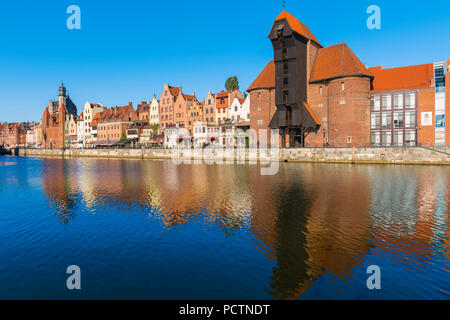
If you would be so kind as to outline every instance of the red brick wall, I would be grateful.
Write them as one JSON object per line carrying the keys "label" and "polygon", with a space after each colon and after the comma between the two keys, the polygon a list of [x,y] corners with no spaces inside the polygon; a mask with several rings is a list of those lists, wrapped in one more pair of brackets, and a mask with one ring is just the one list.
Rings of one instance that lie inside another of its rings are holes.
{"label": "red brick wall", "polygon": [[[317,134],[309,134],[306,139],[306,143],[310,146],[323,146],[324,141],[324,137],[328,137],[327,133],[329,129],[328,125],[327,96],[328,92],[328,88],[326,84],[312,84],[308,86],[308,102],[314,114],[317,118],[321,125],[321,126]],[[322,88],[322,94],[320,94],[320,88]]]}
{"label": "red brick wall", "polygon": [[[256,130],[258,137],[259,142],[259,130],[264,129],[269,130],[269,124],[276,110],[275,101],[275,89],[263,89],[261,90],[255,90],[250,92],[250,129]],[[258,120],[262,120],[262,124],[258,124]],[[268,130],[268,139],[270,139],[270,134]]]}
{"label": "red brick wall", "polygon": [[[426,88],[418,91],[418,113],[417,117],[418,123],[418,144],[425,146],[433,146],[435,143],[435,88]],[[422,126],[421,120],[421,116],[422,112],[432,112],[432,126]]]}
{"label": "red brick wall", "polygon": [[[308,92],[308,98],[311,108],[321,124],[321,128],[317,134],[309,134],[306,140],[307,146],[323,146],[324,130],[329,142],[329,146],[334,147],[366,147],[370,146],[370,79],[359,77],[347,77],[330,81],[327,85],[310,85]],[[319,90],[319,86],[323,86],[323,93],[320,97]],[[344,84],[344,89],[342,92],[341,85],[342,81]],[[347,137],[351,137],[351,142],[348,142]],[[341,104],[341,100],[345,100],[345,104]]]}
{"label": "red brick wall", "polygon": [[56,115],[56,117],[50,117],[45,120],[43,116],[42,122],[43,142],[42,144],[44,148],[63,148],[65,144],[64,141],[65,119],[66,115],[64,111]]}

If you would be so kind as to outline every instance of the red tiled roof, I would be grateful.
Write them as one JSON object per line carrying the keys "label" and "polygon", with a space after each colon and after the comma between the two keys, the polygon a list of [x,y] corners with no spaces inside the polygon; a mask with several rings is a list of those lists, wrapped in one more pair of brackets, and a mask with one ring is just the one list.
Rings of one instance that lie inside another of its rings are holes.
{"label": "red tiled roof", "polygon": [[[228,94],[227,96],[222,96],[217,98],[219,99],[216,99],[216,108],[220,109],[227,108],[228,106]],[[223,98],[223,103],[221,103],[222,101]]]}
{"label": "red tiled roof", "polygon": [[97,125],[99,118],[100,120],[101,112],[98,112],[94,117],[90,124],[90,126],[94,126]]}
{"label": "red tiled roof", "polygon": [[285,10],[283,10],[280,14],[275,20],[276,21],[283,20],[281,19],[286,19],[292,29],[299,34],[307,39],[311,40],[315,42],[321,46],[320,42],[318,41],[314,35],[309,29],[309,28],[292,15]]}
{"label": "red tiled roof", "polygon": [[183,97],[187,100],[193,100],[196,98],[194,97],[196,96],[192,95],[183,94]]}
{"label": "red tiled roof", "polygon": [[252,90],[267,88],[275,88],[275,64],[273,60],[272,59],[266,66],[247,90],[249,92]]}
{"label": "red tiled roof", "polygon": [[319,49],[317,55],[310,78],[310,82],[314,82],[343,77],[354,76],[362,76],[373,77],[373,74],[365,67],[351,50],[344,42],[336,45]]}
{"label": "red tiled roof", "polygon": [[424,65],[419,65],[395,68],[384,69],[381,67],[373,67],[369,69],[375,77],[373,83],[373,92],[374,92],[410,89],[426,88],[431,86],[431,82],[433,75],[433,64],[422,64]]}
{"label": "red tiled roof", "polygon": [[228,94],[232,91],[221,91],[220,93],[216,94],[216,98],[228,97]]}
{"label": "red tiled roof", "polygon": [[83,111],[76,120],[79,121],[83,121],[84,118],[83,113]]}
{"label": "red tiled roof", "polygon": [[178,87],[168,86],[170,91],[172,95],[173,96],[175,97],[176,96],[180,93],[181,89],[181,87]]}

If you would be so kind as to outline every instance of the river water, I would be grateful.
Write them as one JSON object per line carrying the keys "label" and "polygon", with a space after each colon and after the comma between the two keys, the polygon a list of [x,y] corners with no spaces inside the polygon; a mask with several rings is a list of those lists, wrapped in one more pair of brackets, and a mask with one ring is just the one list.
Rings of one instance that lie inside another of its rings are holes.
{"label": "river water", "polygon": [[[450,168],[443,166],[417,166],[281,163],[278,173],[272,176],[263,176],[258,165],[224,164],[220,165],[190,164],[177,165],[169,161],[64,159],[1,156],[0,164],[0,298],[83,299],[101,298],[178,299],[450,299]],[[67,290],[68,265],[78,265],[81,270],[81,290]],[[368,268],[371,264],[379,267],[381,289],[368,290]]]}

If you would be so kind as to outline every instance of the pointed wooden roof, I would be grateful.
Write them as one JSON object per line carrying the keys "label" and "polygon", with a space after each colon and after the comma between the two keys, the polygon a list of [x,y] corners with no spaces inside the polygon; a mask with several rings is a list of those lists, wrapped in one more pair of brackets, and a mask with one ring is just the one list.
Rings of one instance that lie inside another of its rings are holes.
{"label": "pointed wooden roof", "polygon": [[309,28],[292,15],[285,10],[283,10],[278,16],[275,20],[276,21],[283,20],[281,19],[286,19],[292,29],[293,30],[305,38],[313,41],[321,46],[322,46],[315,36],[314,35],[309,29]]}

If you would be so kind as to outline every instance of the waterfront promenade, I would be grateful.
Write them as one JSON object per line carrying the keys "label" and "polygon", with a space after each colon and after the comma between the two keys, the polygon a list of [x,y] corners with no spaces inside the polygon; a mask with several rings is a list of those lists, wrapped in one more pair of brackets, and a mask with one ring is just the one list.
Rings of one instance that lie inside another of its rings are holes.
{"label": "waterfront promenade", "polygon": [[[254,149],[213,149],[209,150],[187,149],[176,150],[168,149],[20,149],[14,149],[13,154],[17,156],[33,156],[73,158],[80,157],[103,158],[132,159],[167,159],[178,158],[184,160],[213,160],[217,162],[224,161],[246,161],[251,162],[257,160],[263,162],[267,160],[285,162],[314,162],[337,163],[373,163],[396,164],[412,164],[421,165],[425,164],[440,165],[450,165],[450,147],[435,148],[417,147],[395,147],[393,148],[304,148]],[[271,150],[271,155],[268,154],[267,150]]]}

